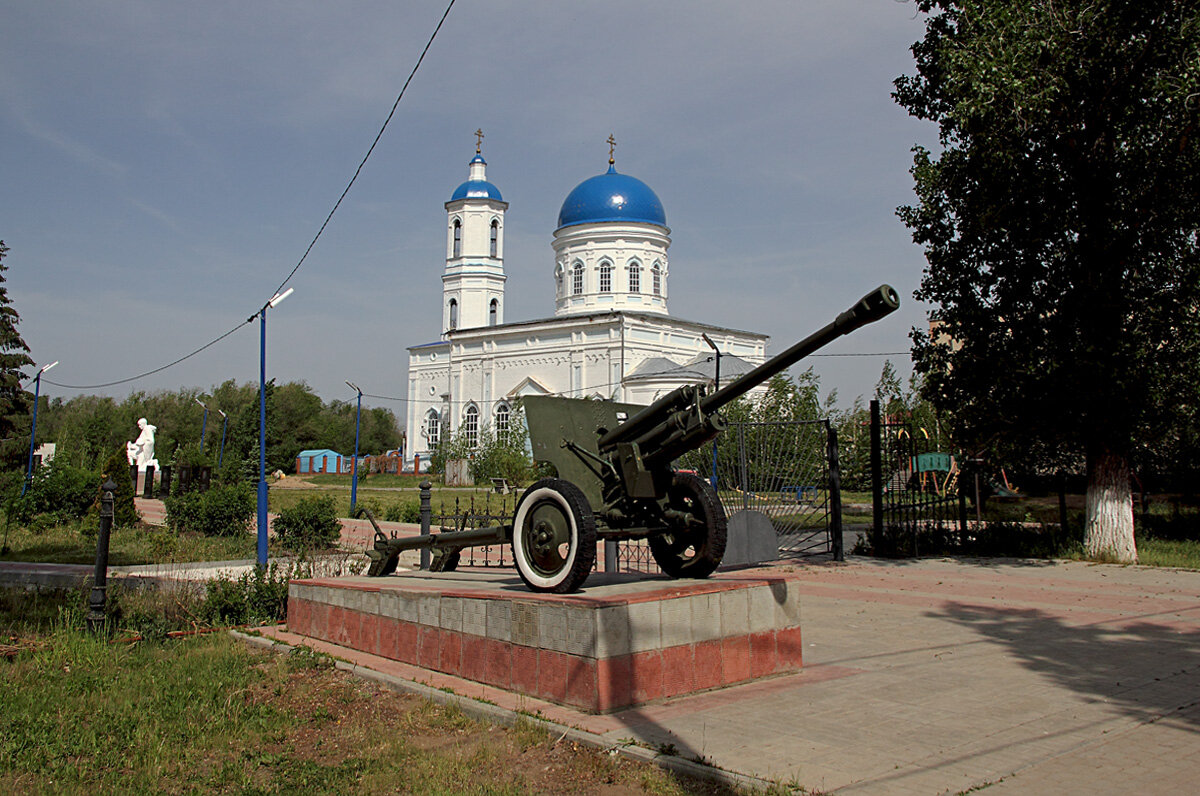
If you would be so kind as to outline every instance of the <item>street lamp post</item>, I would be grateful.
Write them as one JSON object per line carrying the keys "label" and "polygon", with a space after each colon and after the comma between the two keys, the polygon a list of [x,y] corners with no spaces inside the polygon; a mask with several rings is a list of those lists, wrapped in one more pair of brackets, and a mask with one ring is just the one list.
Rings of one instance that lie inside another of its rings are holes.
{"label": "street lamp post", "polygon": [[215,410],[223,417],[222,434],[220,446],[218,465],[218,469],[220,469],[222,464],[227,425],[227,416],[225,412],[219,409]]}
{"label": "street lamp post", "polygon": [[32,478],[33,456],[34,456],[37,414],[40,392],[40,381],[42,374],[58,364],[58,360],[42,367],[34,377],[35,389],[35,400],[33,409],[32,420],[30,445],[26,477],[23,485],[21,494],[24,495]]}
{"label": "street lamp post", "polygon": [[257,494],[257,564],[261,567],[265,567],[267,562],[267,539],[268,535],[267,496],[268,489],[265,474],[265,435],[266,413],[265,387],[266,381],[266,322],[267,310],[275,307],[290,295],[295,289],[289,289],[272,297],[260,311],[260,389],[259,478]]}
{"label": "street lamp post", "polygon": [[359,448],[361,407],[362,391],[358,386],[348,381],[344,382],[357,393],[356,424],[354,455],[352,467],[351,510],[351,515],[353,516],[356,503],[357,475],[357,471],[359,460]]}
{"label": "street lamp post", "polygon": [[198,397],[194,398],[195,402],[201,406],[204,410],[202,425],[202,431],[200,441],[200,452],[203,453],[205,439],[208,408],[204,402],[200,401]]}
{"label": "street lamp post", "polygon": [[[720,389],[720,361],[721,353],[719,349],[706,333],[702,333],[702,339],[711,347],[715,354],[714,392]],[[710,478],[711,487],[716,491],[718,482],[717,468],[718,464],[718,450],[716,437],[714,438],[712,446],[712,470]]]}

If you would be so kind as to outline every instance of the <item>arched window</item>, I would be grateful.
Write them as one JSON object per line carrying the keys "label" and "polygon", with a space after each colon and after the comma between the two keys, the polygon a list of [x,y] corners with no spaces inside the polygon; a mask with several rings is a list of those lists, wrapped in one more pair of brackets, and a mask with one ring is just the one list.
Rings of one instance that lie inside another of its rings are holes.
{"label": "arched window", "polygon": [[563,296],[563,287],[564,267],[560,262],[555,269],[556,292],[558,296]]}
{"label": "arched window", "polygon": [[497,437],[501,437],[508,432],[510,425],[511,408],[506,402],[502,402],[497,405],[495,412],[495,426]]}
{"label": "arched window", "polygon": [[438,446],[440,439],[440,416],[436,409],[431,409],[426,413],[425,424],[425,433],[428,443],[430,449],[434,449]]}
{"label": "arched window", "polygon": [[654,295],[659,296],[662,294],[662,278],[661,267],[659,263],[655,262],[652,268],[652,290]]}
{"label": "arched window", "polygon": [[584,265],[580,262],[576,262],[573,268],[572,281],[572,295],[582,295],[584,286]]}
{"label": "arched window", "polygon": [[467,445],[472,449],[478,446],[479,422],[479,411],[477,407],[473,405],[469,405],[465,410],[463,422],[463,431]]}
{"label": "arched window", "polygon": [[494,258],[498,257],[498,247],[499,225],[498,220],[493,220],[491,224],[490,243],[490,256]]}
{"label": "arched window", "polygon": [[498,299],[492,299],[489,305],[489,326],[496,326],[498,322]]}
{"label": "arched window", "polygon": [[613,265],[609,262],[604,262],[600,264],[599,275],[599,291],[602,293],[607,293],[612,291],[612,279]]}
{"label": "arched window", "polygon": [[462,253],[462,225],[460,220],[455,219],[453,225],[453,236],[452,257],[455,258],[461,257]]}
{"label": "arched window", "polygon": [[640,293],[640,264],[636,261],[630,261],[628,268],[628,289],[630,293]]}
{"label": "arched window", "polygon": [[448,329],[456,329],[458,321],[458,305],[456,299],[451,298],[449,302],[449,320]]}

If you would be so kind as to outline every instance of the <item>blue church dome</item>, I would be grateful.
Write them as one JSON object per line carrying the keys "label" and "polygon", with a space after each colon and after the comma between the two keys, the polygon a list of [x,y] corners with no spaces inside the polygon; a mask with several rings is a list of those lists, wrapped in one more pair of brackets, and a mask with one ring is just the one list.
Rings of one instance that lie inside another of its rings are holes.
{"label": "blue church dome", "polygon": [[637,178],[617,173],[614,166],[610,165],[608,172],[585,180],[570,192],[562,204],[558,221],[558,228],[582,224],[601,222],[625,222],[648,223],[666,227],[666,218],[662,203],[652,189]]}
{"label": "blue church dome", "polygon": [[[458,186],[449,201],[455,201],[468,198],[484,198],[503,201],[500,191],[493,183],[485,180],[468,180]],[[471,164],[487,165],[483,158],[478,154],[472,159]]]}

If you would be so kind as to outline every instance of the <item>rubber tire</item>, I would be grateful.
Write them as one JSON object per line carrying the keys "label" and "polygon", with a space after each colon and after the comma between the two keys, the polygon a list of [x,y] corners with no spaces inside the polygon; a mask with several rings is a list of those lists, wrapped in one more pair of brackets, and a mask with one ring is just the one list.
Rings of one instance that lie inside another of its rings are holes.
{"label": "rubber tire", "polygon": [[703,524],[703,530],[696,529],[686,532],[672,532],[652,535],[647,539],[654,559],[664,573],[673,578],[706,578],[714,572],[722,561],[727,542],[727,519],[723,508],[710,484],[694,474],[676,473],[668,495],[670,507],[690,513]]}
{"label": "rubber tire", "polygon": [[[576,590],[586,580],[595,563],[597,538],[595,520],[591,507],[580,489],[568,481],[552,478],[537,481],[525,491],[518,503],[514,519],[512,540],[513,558],[520,576],[530,590],[537,592],[566,593]],[[549,522],[559,526],[555,532],[559,537],[558,544],[540,551],[533,549],[534,522]],[[565,555],[559,549],[566,544]]]}

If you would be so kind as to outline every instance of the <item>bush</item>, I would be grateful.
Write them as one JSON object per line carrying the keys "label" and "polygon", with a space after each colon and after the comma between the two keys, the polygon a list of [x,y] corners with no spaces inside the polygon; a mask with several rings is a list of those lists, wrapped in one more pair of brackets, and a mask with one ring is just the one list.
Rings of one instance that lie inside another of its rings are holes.
{"label": "bush", "polygon": [[215,625],[219,624],[240,625],[282,621],[286,616],[289,575],[278,571],[277,567],[273,564],[268,568],[257,567],[245,573],[236,580],[225,577],[219,577],[208,582],[205,601],[199,612],[199,619]]}
{"label": "bush", "polygon": [[297,550],[324,549],[334,547],[340,538],[341,524],[338,518],[334,499],[330,496],[303,497],[296,505],[281,510],[272,525],[277,539],[285,549]]}
{"label": "bush", "polygon": [[385,521],[394,522],[416,523],[420,522],[420,506],[419,501],[405,501],[405,502],[388,505],[385,511],[384,516]]}
{"label": "bush", "polygon": [[40,522],[54,525],[83,517],[98,497],[101,477],[96,473],[52,461],[49,465],[36,469],[24,496],[19,496],[19,486],[12,504],[11,518],[23,524],[28,524],[40,515],[46,515]]}
{"label": "bush", "polygon": [[110,478],[118,486],[114,491],[114,527],[128,527],[136,524],[140,518],[136,510],[134,502],[134,488],[130,474],[130,466],[125,452],[123,447],[109,456],[101,471],[101,478]]}
{"label": "bush", "polygon": [[256,500],[254,491],[248,484],[233,484],[212,487],[205,493],[191,492],[164,498],[168,527],[177,533],[192,532],[208,536],[231,536],[248,533],[256,511]]}

